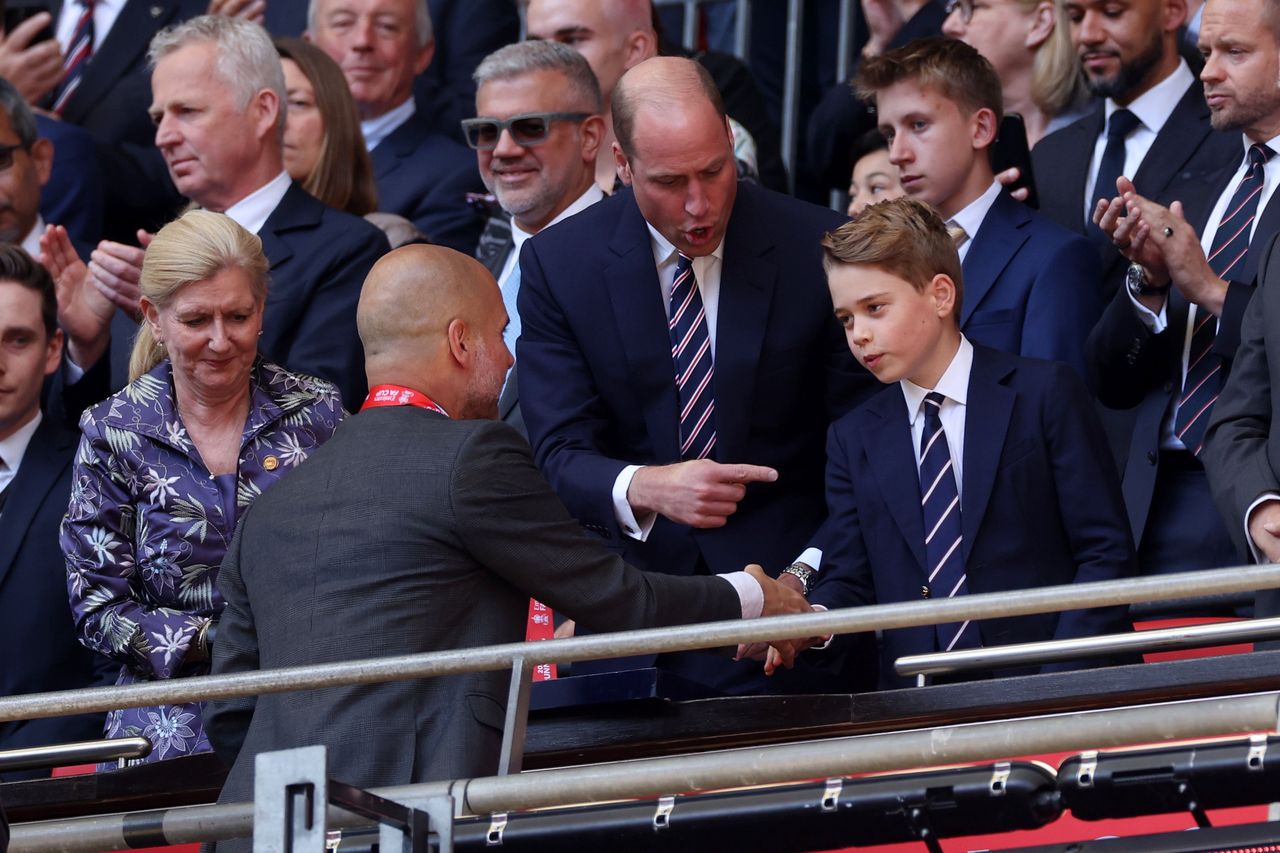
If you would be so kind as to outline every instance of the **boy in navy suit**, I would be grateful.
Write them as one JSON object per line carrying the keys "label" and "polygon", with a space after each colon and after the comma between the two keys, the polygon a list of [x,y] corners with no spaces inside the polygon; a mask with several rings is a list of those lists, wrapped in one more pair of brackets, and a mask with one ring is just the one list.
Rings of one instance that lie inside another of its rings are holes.
{"label": "boy in navy suit", "polygon": [[863,63],[855,83],[861,96],[876,107],[880,129],[890,143],[890,161],[898,168],[905,193],[933,206],[948,224],[965,232],[958,245],[968,296],[959,317],[961,329],[974,341],[1006,352],[1066,362],[1084,376],[1084,342],[1103,307],[1099,293],[1101,270],[1097,249],[1084,238],[1017,202],[995,182],[990,155],[1002,117],[1002,89],[992,65],[973,48],[957,40],[937,37],[918,40]]}
{"label": "boy in navy suit", "polygon": [[[953,240],[942,220],[922,202],[904,198],[874,205],[824,238],[825,264],[835,313],[855,357],[888,388],[833,424],[828,433],[827,495],[829,516],[820,536],[826,553],[809,601],[830,608],[1113,579],[1133,574],[1133,553],[1118,482],[1103,433],[1081,380],[1062,364],[1008,354],[971,343],[961,331],[963,277]],[[904,686],[891,667],[899,656],[941,650],[1094,635],[1128,630],[1123,607],[885,631],[881,651],[881,684]]]}

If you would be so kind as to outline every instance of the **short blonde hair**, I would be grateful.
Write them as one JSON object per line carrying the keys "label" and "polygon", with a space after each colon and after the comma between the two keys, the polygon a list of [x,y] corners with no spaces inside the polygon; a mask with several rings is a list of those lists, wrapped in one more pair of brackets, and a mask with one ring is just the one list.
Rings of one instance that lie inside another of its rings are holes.
{"label": "short blonde hair", "polygon": [[963,293],[962,270],[955,242],[943,221],[930,206],[908,196],[869,205],[853,220],[826,234],[821,242],[824,253],[824,267],[829,271],[837,265],[865,266],[874,267],[906,281],[922,293],[937,274],[946,274],[956,285],[955,315],[958,321]]}
{"label": "short blonde hair", "polygon": [[[189,211],[160,229],[146,250],[139,280],[141,296],[158,307],[166,306],[182,288],[189,284],[207,280],[225,269],[240,269],[248,275],[253,296],[260,304],[265,302],[268,286],[268,262],[263,253],[260,239],[223,214],[197,209]],[[130,380],[134,380],[151,370],[167,356],[164,347],[155,338],[149,323],[143,321],[135,337],[129,365]]]}

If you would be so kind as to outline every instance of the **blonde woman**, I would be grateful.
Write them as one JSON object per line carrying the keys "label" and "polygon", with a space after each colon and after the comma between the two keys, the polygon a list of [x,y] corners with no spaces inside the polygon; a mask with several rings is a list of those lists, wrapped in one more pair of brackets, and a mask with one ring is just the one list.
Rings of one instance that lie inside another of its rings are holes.
{"label": "blonde woman", "polygon": [[[267,290],[267,266],[259,239],[222,214],[195,209],[159,230],[145,253],[140,281],[143,316],[130,363],[131,384],[83,415],[70,504],[61,532],[71,605],[81,643],[121,663],[118,685],[207,673],[216,624],[223,603],[214,583],[239,516],[257,497],[331,436],[343,414],[335,385],[262,361],[257,351]],[[107,716],[106,737],[145,736],[154,746],[145,763],[209,750],[198,703],[114,711]]]}

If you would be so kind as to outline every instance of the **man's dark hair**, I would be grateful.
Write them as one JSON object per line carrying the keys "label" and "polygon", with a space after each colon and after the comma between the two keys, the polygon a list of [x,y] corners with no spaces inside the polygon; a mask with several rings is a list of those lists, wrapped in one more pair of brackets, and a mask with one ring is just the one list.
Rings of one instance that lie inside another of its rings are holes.
{"label": "man's dark hair", "polygon": [[57,304],[54,284],[50,273],[19,246],[8,244],[0,245],[0,281],[11,282],[38,292],[41,298],[41,311],[47,337],[52,337],[57,328]]}
{"label": "man's dark hair", "polygon": [[35,115],[23,97],[9,81],[0,77],[0,107],[8,116],[9,122],[21,145],[28,149],[37,141],[38,133]]}

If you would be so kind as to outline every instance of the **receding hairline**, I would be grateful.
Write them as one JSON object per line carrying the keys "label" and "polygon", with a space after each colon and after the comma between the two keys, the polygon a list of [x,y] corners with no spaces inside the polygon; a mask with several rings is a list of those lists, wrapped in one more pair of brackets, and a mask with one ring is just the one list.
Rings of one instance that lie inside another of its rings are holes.
{"label": "receding hairline", "polygon": [[490,277],[485,267],[473,258],[442,246],[410,245],[392,251],[377,261],[365,281],[357,309],[357,327],[367,355],[374,356],[420,340],[426,335],[442,333],[452,319],[473,317],[480,301],[481,287]]}

